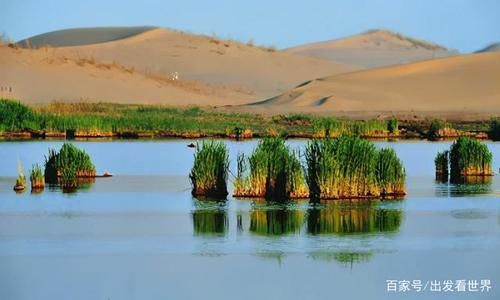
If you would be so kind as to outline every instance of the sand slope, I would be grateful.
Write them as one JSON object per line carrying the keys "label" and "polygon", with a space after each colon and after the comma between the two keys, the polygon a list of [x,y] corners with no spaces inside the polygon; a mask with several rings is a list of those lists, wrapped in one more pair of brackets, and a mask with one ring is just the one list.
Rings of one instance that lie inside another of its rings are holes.
{"label": "sand slope", "polygon": [[337,62],[353,65],[365,68],[370,68],[408,63],[436,58],[445,57],[455,54],[443,47],[436,44],[411,38],[386,30],[374,30],[341,39],[302,45],[284,50],[285,52],[324,59],[333,60]]}
{"label": "sand slope", "polygon": [[355,72],[333,76],[311,81],[278,96],[250,106],[246,108],[263,111],[282,112],[300,112],[349,114],[354,115],[358,113],[366,115],[371,115],[383,112],[414,112],[420,114],[429,114],[442,112],[457,113],[476,113],[495,114],[500,113],[500,53],[496,52],[473,54],[384,68]]}
{"label": "sand slope", "polygon": [[500,51],[500,43],[494,43],[478,51],[476,51],[476,53],[491,52],[496,52]]}
{"label": "sand slope", "polygon": [[[138,103],[195,104],[205,106],[248,103],[264,97],[269,97],[285,91],[305,80],[350,71],[355,68],[327,61],[288,54],[234,42],[151,27],[92,28],[57,31],[30,38],[32,44],[43,45],[47,43],[54,46],[77,45],[69,47],[57,47],[47,46],[16,50],[3,46],[0,62],[2,84],[14,87],[16,97],[29,102],[45,102],[53,100],[77,101],[81,99],[88,99],[93,101],[132,102]],[[173,81],[174,75],[178,80]]]}
{"label": "sand slope", "polygon": [[73,46],[77,46],[100,43],[123,39],[157,28],[156,27],[146,26],[141,26],[139,27],[106,27],[66,29],[40,34],[17,42],[21,47],[36,48],[47,46],[54,47]]}
{"label": "sand slope", "polygon": [[13,49],[6,46],[0,46],[0,86],[7,88],[7,91],[3,91],[1,97],[20,99],[28,103],[48,102],[53,100],[70,101],[78,101],[82,100],[124,103],[184,105],[192,104],[203,105],[221,105],[231,103],[245,103],[254,97],[240,91],[219,86],[215,87],[205,83],[182,80],[176,81],[156,75],[142,73],[132,68],[116,64],[106,64],[84,59],[77,60],[52,53],[54,49],[29,50],[25,49]]}
{"label": "sand slope", "polygon": [[177,72],[180,79],[193,80],[237,88],[254,95],[256,98],[273,96],[290,88],[306,80],[354,70],[355,68],[337,63],[260,48],[230,41],[225,41],[210,37],[183,33],[165,29],[153,29],[126,39],[105,43],[74,47],[57,48],[57,52],[66,56],[78,58],[87,57],[100,61],[109,63],[114,62],[133,67],[137,70],[147,73],[152,73],[170,77],[172,73]]}

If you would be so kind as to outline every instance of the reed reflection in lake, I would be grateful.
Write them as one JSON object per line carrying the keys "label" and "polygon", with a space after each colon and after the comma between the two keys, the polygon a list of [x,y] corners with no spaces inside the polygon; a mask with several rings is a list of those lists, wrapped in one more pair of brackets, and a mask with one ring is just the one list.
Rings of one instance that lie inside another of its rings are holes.
{"label": "reed reflection in lake", "polygon": [[192,213],[193,227],[193,231],[195,235],[224,235],[228,232],[229,222],[224,202],[220,202],[202,201],[196,200],[195,204],[195,208]]}
{"label": "reed reflection in lake", "polygon": [[341,235],[348,234],[386,232],[394,232],[398,230],[402,222],[403,214],[401,210],[395,209],[378,208],[376,204],[369,203],[349,204],[328,204],[324,206],[311,208],[308,210],[307,225],[307,232],[314,235],[321,234],[337,234]]}

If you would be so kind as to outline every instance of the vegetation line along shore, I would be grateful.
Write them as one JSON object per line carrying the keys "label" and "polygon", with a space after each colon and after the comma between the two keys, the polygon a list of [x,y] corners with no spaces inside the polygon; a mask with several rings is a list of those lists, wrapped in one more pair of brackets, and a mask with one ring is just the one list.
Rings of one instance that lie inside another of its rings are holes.
{"label": "vegetation line along shore", "polygon": [[134,105],[103,103],[90,103],[86,102],[74,103],[53,102],[49,104],[28,106],[16,100],[0,99],[0,137],[9,138],[90,138],[94,137],[127,138],[179,137],[184,138],[212,137],[242,139],[256,137],[285,136],[289,137],[320,138],[336,137],[344,135],[354,135],[370,138],[392,138],[405,137],[428,138],[454,137],[462,135],[473,135],[483,137],[500,138],[500,121],[496,120],[474,124],[452,124],[437,120],[420,123],[403,123],[395,118],[380,120],[352,120],[302,114],[294,114],[267,116],[245,113],[224,112],[196,107],[179,108],[156,105]]}

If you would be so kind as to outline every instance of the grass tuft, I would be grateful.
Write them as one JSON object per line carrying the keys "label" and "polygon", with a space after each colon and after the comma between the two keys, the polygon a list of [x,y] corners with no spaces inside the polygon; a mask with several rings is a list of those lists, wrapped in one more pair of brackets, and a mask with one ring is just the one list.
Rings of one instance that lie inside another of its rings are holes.
{"label": "grass tuft", "polygon": [[302,168],[298,157],[298,153],[290,149],[282,138],[266,138],[261,140],[254,151],[247,157],[240,155],[238,158],[238,170],[237,177],[235,181],[235,196],[242,197],[255,197],[264,198],[270,201],[276,201],[280,202],[285,201],[291,198],[296,198],[308,195],[303,176]]}
{"label": "grass tuft", "polygon": [[225,199],[228,193],[227,190],[227,183],[229,163],[228,150],[226,146],[223,142],[208,141],[204,141],[198,145],[194,157],[194,164],[189,176],[192,184],[192,192],[193,196],[202,196]]}

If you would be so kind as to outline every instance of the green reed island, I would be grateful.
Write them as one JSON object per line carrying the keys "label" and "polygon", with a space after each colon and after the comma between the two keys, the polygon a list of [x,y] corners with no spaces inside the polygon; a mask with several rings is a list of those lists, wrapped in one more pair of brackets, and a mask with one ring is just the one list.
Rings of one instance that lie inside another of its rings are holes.
{"label": "green reed island", "polygon": [[221,142],[209,141],[203,141],[202,143],[197,145],[195,154],[194,155],[194,164],[189,176],[193,187],[192,192],[193,196],[204,196],[218,198],[224,198],[228,195],[227,184],[229,165],[229,161],[228,150],[225,144]]}
{"label": "green reed island", "polygon": [[30,174],[31,189],[34,190],[43,190],[45,186],[45,179],[44,172],[41,166],[38,163],[33,165]]}
{"label": "green reed island", "polygon": [[337,139],[312,140],[307,145],[305,151],[306,167],[305,177],[309,188],[309,197],[313,202],[317,202],[321,199],[372,198],[405,196],[405,171],[401,161],[392,149],[384,149],[378,150],[372,142],[355,137],[342,137]]}
{"label": "green reed island", "polygon": [[[392,149],[384,149],[378,150],[372,142],[356,137],[341,137],[334,139],[329,138],[309,141],[304,152],[304,161],[301,161],[301,151],[290,149],[282,138],[265,138],[259,141],[258,145],[249,155],[239,154],[237,160],[237,173],[234,179],[234,197],[262,198],[270,201],[286,201],[290,199],[310,198],[313,203],[322,199],[385,198],[400,197],[405,195],[405,170],[400,160]],[[206,142],[196,149],[194,165],[190,175],[193,188],[193,195],[223,198],[227,195],[226,182],[229,162],[226,147],[220,142]]]}
{"label": "green reed island", "polygon": [[70,143],[64,143],[60,150],[49,149],[49,153],[46,158],[44,175],[47,183],[52,184],[59,184],[64,187],[70,188],[77,187],[79,178],[96,178],[96,172],[95,167],[89,155],[83,150]]}
{"label": "green reed island", "polygon": [[238,166],[237,175],[235,181],[235,196],[240,197],[251,197],[264,198],[268,200],[280,201],[292,198],[305,198],[308,194],[298,153],[290,149],[282,138],[266,138],[261,140],[254,151],[247,157],[241,153],[238,157]]}
{"label": "green reed island", "polygon": [[477,140],[466,137],[460,137],[452,144],[449,150],[438,153],[435,159],[436,175],[438,176],[447,178],[449,175],[452,180],[469,176],[493,176],[492,164],[493,156],[491,152],[486,145]]}

